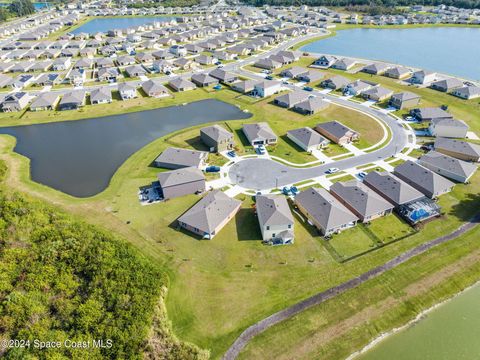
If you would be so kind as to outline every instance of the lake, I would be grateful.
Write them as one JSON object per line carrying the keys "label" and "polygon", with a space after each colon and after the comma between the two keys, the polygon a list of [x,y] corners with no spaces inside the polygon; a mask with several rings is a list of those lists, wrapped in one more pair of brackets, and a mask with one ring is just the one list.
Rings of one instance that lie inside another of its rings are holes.
{"label": "lake", "polygon": [[387,338],[369,351],[354,359],[359,360],[382,360],[386,359],[403,360],[475,360],[480,359],[480,286],[477,285],[437,308],[430,313],[425,318],[414,325]]}
{"label": "lake", "polygon": [[0,134],[10,134],[18,139],[14,151],[31,159],[30,166],[32,180],[77,197],[89,197],[101,192],[107,187],[112,176],[128,157],[155,139],[180,129],[204,123],[224,120],[249,118],[251,114],[245,113],[233,105],[210,99],[191,103],[184,106],[175,106],[140,112],[83,120],[0,128]]}
{"label": "lake", "polygon": [[106,32],[113,29],[123,29],[155,22],[158,21],[169,21],[173,18],[166,16],[154,16],[150,17],[123,17],[101,18],[97,18],[93,19],[81,26],[70,32],[74,34],[81,33],[86,33],[93,34],[99,32]]}
{"label": "lake", "polygon": [[342,55],[375,60],[382,60],[458,76],[474,80],[480,80],[480,27],[427,27],[425,28],[391,29],[355,29],[338,31],[336,36],[308,44],[301,48],[302,51]]}

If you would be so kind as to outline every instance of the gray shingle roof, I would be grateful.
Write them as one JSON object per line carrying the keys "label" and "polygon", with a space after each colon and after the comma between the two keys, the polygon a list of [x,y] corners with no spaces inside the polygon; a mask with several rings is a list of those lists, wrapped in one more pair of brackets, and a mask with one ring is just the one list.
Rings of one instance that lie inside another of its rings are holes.
{"label": "gray shingle roof", "polygon": [[404,163],[397,166],[394,170],[394,174],[428,196],[431,196],[437,193],[442,193],[454,186],[454,183],[424,167],[419,164],[409,160]]}
{"label": "gray shingle roof", "polygon": [[469,128],[467,124],[461,120],[457,120],[452,118],[447,119],[443,118],[439,118],[437,119],[432,119],[431,121],[433,125],[438,126],[448,126],[457,128],[468,129]]}
{"label": "gray shingle roof", "polygon": [[201,170],[195,167],[189,167],[160,173],[157,176],[158,179],[162,188],[201,180],[204,180],[204,176]]}
{"label": "gray shingle roof", "polygon": [[266,139],[276,138],[275,134],[268,124],[269,123],[263,122],[259,122],[261,123],[248,124],[244,124],[242,129],[246,136],[250,141],[257,139],[257,138]]}
{"label": "gray shingle roof", "polygon": [[419,158],[418,162],[422,165],[426,166],[431,165],[442,170],[456,174],[462,177],[468,178],[477,170],[477,166],[471,163],[457,159],[453,157],[435,151],[431,151]]}
{"label": "gray shingle roof", "polygon": [[368,173],[364,180],[364,183],[384,197],[392,203],[396,205],[400,205],[424,197],[422,193],[395,176],[387,172],[380,172],[374,171],[369,173]]}
{"label": "gray shingle roof", "polygon": [[310,188],[301,192],[295,197],[295,201],[301,205],[316,222],[317,222],[326,230],[338,227],[344,224],[359,220],[359,219],[326,190],[322,188]]}
{"label": "gray shingle roof", "polygon": [[434,148],[439,151],[444,150],[458,153],[462,153],[471,156],[476,157],[480,157],[480,145],[454,139],[438,137],[434,144]]}
{"label": "gray shingle roof", "polygon": [[218,142],[224,140],[229,139],[233,137],[233,134],[229,132],[222,127],[218,125],[215,125],[206,127],[200,129],[200,132],[203,133],[212,139]]}
{"label": "gray shingle roof", "polygon": [[185,213],[178,218],[178,221],[185,223],[206,233],[210,233],[216,229],[219,225],[225,221],[228,215],[229,215],[237,208],[241,205],[240,201],[229,197],[219,190],[214,190],[216,191],[210,192]]}
{"label": "gray shingle roof", "polygon": [[389,210],[393,208],[393,205],[364,184],[355,180],[345,182],[338,182],[332,185],[330,189],[331,192],[338,197],[343,199],[350,207],[354,209],[360,214],[365,217]]}
{"label": "gray shingle roof", "polygon": [[316,124],[316,128],[320,128],[324,130],[338,138],[340,138],[346,135],[348,135],[355,132],[351,129],[347,127],[339,122],[335,121],[331,121],[329,122]]}
{"label": "gray shingle roof", "polygon": [[208,154],[207,152],[192,150],[177,148],[173,147],[169,147],[160,154],[155,161],[156,162],[171,164],[186,167],[194,166],[198,168],[202,161],[202,160],[206,158]]}
{"label": "gray shingle roof", "polygon": [[261,227],[265,226],[286,225],[290,224],[293,225],[294,221],[290,209],[286,200],[284,196],[280,195],[274,195],[270,194],[268,195],[258,195],[256,198],[256,209]]}
{"label": "gray shingle roof", "polygon": [[293,136],[301,143],[306,147],[316,146],[329,141],[318,133],[310,128],[305,127],[288,131],[288,135],[289,134]]}

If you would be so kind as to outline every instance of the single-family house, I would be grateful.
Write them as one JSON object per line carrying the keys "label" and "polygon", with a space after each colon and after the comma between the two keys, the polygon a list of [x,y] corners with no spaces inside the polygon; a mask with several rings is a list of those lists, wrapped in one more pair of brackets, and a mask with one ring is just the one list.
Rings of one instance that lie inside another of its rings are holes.
{"label": "single-family house", "polygon": [[274,99],[274,104],[286,108],[291,108],[295,105],[308,99],[309,95],[306,91],[301,90],[298,90],[291,92],[278,96]]}
{"label": "single-family house", "polygon": [[293,244],[294,240],[294,220],[290,210],[289,206],[285,197],[280,195],[267,194],[269,195],[257,195],[255,206],[263,241],[274,245],[281,244]]}
{"label": "single-family house", "polygon": [[429,127],[429,131],[431,135],[436,137],[459,138],[465,138],[469,129],[469,127],[465,122],[451,118],[446,119],[444,118],[437,118],[431,120]]}
{"label": "single-family house", "polygon": [[92,105],[101,104],[111,103],[112,101],[112,95],[110,87],[106,86],[102,86],[91,91],[90,94],[90,102]]}
{"label": "single-family house", "polygon": [[188,167],[179,169],[162,172],[157,175],[163,199],[169,199],[191,194],[203,193],[206,189],[205,178],[203,172],[199,169],[195,167]]}
{"label": "single-family house", "polygon": [[320,123],[313,129],[333,142],[341,145],[350,143],[359,139],[359,133],[356,132],[337,121],[329,121],[331,122]]}
{"label": "single-family house", "polygon": [[254,66],[260,68],[270,70],[277,69],[281,67],[282,65],[282,63],[278,61],[276,61],[270,58],[261,58],[254,63]]}
{"label": "single-family house", "polygon": [[405,67],[401,66],[397,66],[387,69],[384,74],[387,78],[388,77],[396,79],[405,79],[411,76],[413,72],[409,69]]}
{"label": "single-family house", "polygon": [[345,87],[350,83],[350,80],[342,76],[338,75],[325,80],[320,83],[322,87],[335,90],[344,88]]}
{"label": "single-family house", "polygon": [[33,111],[54,110],[58,104],[60,97],[57,93],[49,92],[43,92],[38,95],[33,101],[30,106],[30,110]]}
{"label": "single-family house", "polygon": [[308,97],[307,99],[301,102],[296,104],[293,106],[293,110],[299,113],[306,115],[310,115],[314,114],[319,111],[323,110],[329,107],[330,103],[321,99],[322,98],[314,97]]}
{"label": "single-family house", "polygon": [[421,96],[411,92],[406,91],[401,93],[393,94],[390,99],[389,104],[389,105],[396,108],[400,110],[402,109],[415,107],[419,104],[421,97]]}
{"label": "single-family house", "polygon": [[132,66],[127,66],[125,69],[126,74],[130,77],[132,78],[134,77],[138,77],[146,75],[146,70],[140,65],[130,65]]}
{"label": "single-family house", "polygon": [[209,148],[211,152],[220,152],[228,150],[232,150],[234,146],[234,138],[233,134],[226,130],[222,126],[217,125],[210,126],[204,127],[200,129],[200,137],[203,143]]}
{"label": "single-family house", "polygon": [[451,114],[439,107],[427,107],[425,108],[417,108],[413,109],[410,111],[410,115],[417,119],[419,121],[431,121],[434,119],[450,119],[454,117]]}
{"label": "single-family house", "polygon": [[168,85],[173,89],[176,91],[187,91],[196,89],[196,84],[186,79],[184,79],[180,77],[179,77],[169,81]]}
{"label": "single-family house", "polygon": [[436,73],[424,70],[420,70],[414,72],[410,80],[412,83],[424,85],[429,84],[437,80],[437,75]]}
{"label": "single-family house", "polygon": [[407,161],[395,167],[394,174],[395,175],[430,198],[435,198],[450,191],[453,187],[454,183],[439,175],[419,164],[408,159]]}
{"label": "single-family house", "polygon": [[478,98],[480,97],[480,87],[476,86],[467,86],[463,87],[457,88],[452,91],[452,95],[467,100]]}
{"label": "single-family house", "polygon": [[59,110],[74,110],[79,108],[85,105],[86,99],[86,91],[82,90],[74,90],[64,94],[59,104]]}
{"label": "single-family house", "polygon": [[314,61],[312,65],[316,66],[325,67],[329,67],[333,65],[337,60],[338,59],[334,56],[328,55],[322,55]]}
{"label": "single-family house", "polygon": [[258,82],[254,84],[254,88],[252,92],[253,96],[262,97],[267,97],[277,93],[281,90],[282,86],[281,82],[273,80],[263,80],[265,81]]}
{"label": "single-family house", "polygon": [[363,183],[355,180],[335,183],[330,187],[330,193],[354,214],[363,222],[368,222],[377,218],[391,213],[394,207],[391,203],[386,200],[381,196]]}
{"label": "single-family house", "polygon": [[326,190],[322,188],[310,188],[300,192],[295,197],[295,203],[299,210],[308,220],[312,224],[318,229],[323,236],[329,236],[335,233],[339,233],[344,230],[355,226],[358,218],[338,200]]}
{"label": "single-family house", "polygon": [[466,183],[478,168],[475,164],[458,159],[432,150],[418,159],[418,163],[436,173],[452,180],[463,183]]}
{"label": "single-family house", "polygon": [[159,79],[151,79],[142,83],[142,88],[145,93],[146,94],[150,97],[154,97],[158,98],[162,97],[169,96],[169,94],[168,90],[162,83]]}
{"label": "single-family house", "polygon": [[307,72],[308,71],[307,69],[303,67],[296,66],[294,67],[288,68],[284,70],[281,72],[281,76],[290,78],[295,79],[300,75],[301,75]]}
{"label": "single-family house", "polygon": [[125,82],[118,84],[118,91],[120,96],[122,100],[132,99],[137,97],[137,91],[136,87],[126,82]]}
{"label": "single-family house", "polygon": [[384,63],[380,63],[376,62],[378,63],[373,63],[366,66],[361,69],[361,71],[370,74],[377,75],[381,75],[383,74],[392,67],[391,65]]}
{"label": "single-family house", "polygon": [[201,168],[206,165],[206,163],[208,156],[208,152],[193,150],[171,147],[170,147],[165,150],[156,158],[154,162],[155,166],[170,169],[176,169],[188,167],[192,167]]}
{"label": "single-family house", "polygon": [[235,82],[230,85],[232,90],[239,92],[244,94],[252,92],[254,89],[254,87],[258,82],[259,81],[247,79],[249,80],[242,80]]}
{"label": "single-family house", "polygon": [[343,70],[345,71],[351,69],[354,65],[355,67],[356,62],[355,60],[347,58],[343,58],[336,60],[331,66],[331,68],[339,70]]}
{"label": "single-family house", "polygon": [[376,86],[374,87],[366,90],[361,93],[361,96],[365,99],[374,101],[378,102],[386,100],[392,96],[393,95],[393,91],[389,89],[382,86]]}
{"label": "single-family house", "polygon": [[261,123],[247,124],[243,124],[242,130],[250,144],[253,146],[258,145],[266,145],[275,144],[277,141],[277,137],[273,131],[270,127],[267,122],[259,122]]}
{"label": "single-family house", "polygon": [[448,78],[446,79],[445,79],[433,82],[430,86],[432,89],[444,92],[450,92],[455,89],[460,88],[464,86],[464,83],[460,80],[456,78]]}
{"label": "single-family house", "polygon": [[203,87],[218,84],[219,80],[205,73],[197,73],[192,75],[191,80],[193,83],[200,87]]}
{"label": "single-family house", "polygon": [[211,239],[220,232],[220,231],[235,215],[241,207],[241,201],[229,197],[218,189],[208,193],[198,202],[191,208],[177,219],[178,225],[182,228],[187,230],[206,239]]}
{"label": "single-family house", "polygon": [[11,93],[6,95],[1,104],[1,108],[3,112],[14,112],[23,110],[28,104],[32,98],[28,93],[24,92],[17,92]]}
{"label": "single-family house", "polygon": [[238,77],[233,73],[224,70],[220,68],[215,69],[209,73],[210,76],[217,79],[221,82],[227,84],[233,83],[234,82],[238,80]]}
{"label": "single-family house", "polygon": [[376,86],[378,85],[376,84],[368,81],[360,80],[356,80],[352,82],[343,87],[343,90],[344,94],[355,96],[359,96],[360,95],[364,92],[371,89]]}
{"label": "single-family house", "polygon": [[295,129],[287,131],[287,137],[304,150],[308,152],[326,147],[330,141],[324,137],[317,132],[307,126],[302,128]]}
{"label": "single-family house", "polygon": [[394,175],[388,172],[382,172],[374,171],[367,174],[364,179],[363,183],[378,193],[391,203],[397,206],[411,202],[423,198],[424,194]]}
{"label": "single-family house", "polygon": [[442,153],[461,160],[473,162],[480,162],[480,145],[464,141],[442,137],[437,137],[435,141],[434,146],[435,151]]}

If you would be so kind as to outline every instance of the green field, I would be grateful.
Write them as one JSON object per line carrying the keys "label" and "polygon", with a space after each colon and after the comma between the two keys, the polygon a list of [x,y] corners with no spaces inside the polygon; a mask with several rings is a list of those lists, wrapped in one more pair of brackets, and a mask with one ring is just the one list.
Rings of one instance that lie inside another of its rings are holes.
{"label": "green field", "polygon": [[[329,251],[323,239],[306,223],[295,218],[295,245],[283,247],[269,247],[262,244],[251,196],[241,195],[242,207],[237,216],[212,241],[201,241],[175,228],[175,219],[200,199],[193,195],[141,207],[137,198],[138,187],[151,183],[158,171],[148,166],[158,153],[172,144],[194,148],[202,147],[198,140],[199,126],[174,133],[154,141],[130,157],[116,173],[105,191],[91,198],[76,199],[30,180],[28,159],[12,152],[15,140],[7,136],[0,136],[0,158],[7,162],[9,169],[6,180],[8,186],[44,200],[124,237],[150,258],[169,278],[166,306],[173,331],[180,339],[210,350],[214,359],[219,359],[239,334],[249,325],[300,300],[352,278],[415,246],[452,231],[471,217],[480,207],[480,173],[473,176],[469,185],[458,184],[451,193],[442,196],[439,201],[444,215],[441,219],[426,223],[419,232],[341,264]],[[418,311],[472,283],[480,275],[479,260],[469,265],[459,265],[438,281],[423,282],[452,264],[463,264],[462,260],[479,253],[477,240],[480,233],[478,228],[457,240],[430,251],[374,280],[276,326],[254,339],[241,356],[245,359],[282,359],[303,358],[340,359],[364,345],[374,336],[413,317]],[[167,99],[140,98],[110,105],[87,106],[80,111],[10,114],[0,114],[0,122],[2,126],[97,117],[185,103],[212,97],[233,104],[253,114],[251,119],[226,121],[222,124],[234,132],[239,154],[253,153],[240,131],[242,124],[248,122],[267,121],[280,139],[272,153],[292,162],[301,163],[312,161],[311,155],[299,150],[284,137],[287,130],[335,119],[360,132],[362,138],[361,147],[372,146],[382,139],[383,132],[377,122],[369,117],[335,105],[313,116],[303,116],[271,104],[272,98],[256,101],[227,89],[212,93],[201,89],[177,94]],[[372,221],[368,228],[375,236],[376,241],[360,226],[332,238],[329,243],[342,257],[350,257],[370,249],[375,241],[388,242],[411,233],[412,229],[394,215]],[[466,101],[428,89],[418,89],[404,86],[394,80],[362,74],[347,74],[331,70],[324,71],[327,77],[338,73],[351,78],[369,78],[397,91],[409,90],[423,95],[422,106],[447,104],[454,115],[468,122],[472,129],[480,133],[480,105],[474,101]],[[330,145],[326,152],[330,156],[343,153],[345,149]],[[224,159],[212,158],[214,163],[220,163]],[[461,276],[453,276],[460,268]]]}

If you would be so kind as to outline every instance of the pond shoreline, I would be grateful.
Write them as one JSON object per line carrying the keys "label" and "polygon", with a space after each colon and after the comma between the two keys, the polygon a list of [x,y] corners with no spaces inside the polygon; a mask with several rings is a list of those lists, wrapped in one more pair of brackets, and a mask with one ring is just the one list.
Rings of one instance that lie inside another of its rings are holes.
{"label": "pond shoreline", "polygon": [[378,336],[371,341],[365,346],[361,349],[349,355],[345,360],[355,360],[360,356],[373,349],[378,345],[384,341],[392,336],[408,329],[424,320],[428,314],[432,313],[440,307],[450,302],[461,295],[478,286],[480,286],[480,280],[467,287],[459,292],[454,294],[446,299],[422,311],[413,319],[409,321],[405,324],[399,327],[394,328],[389,331],[383,333]]}

